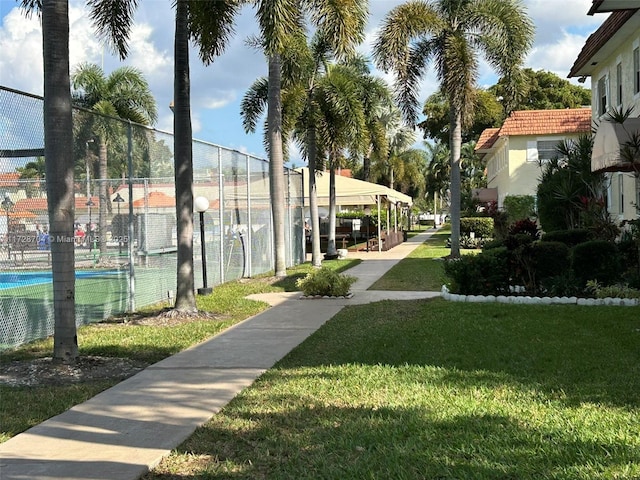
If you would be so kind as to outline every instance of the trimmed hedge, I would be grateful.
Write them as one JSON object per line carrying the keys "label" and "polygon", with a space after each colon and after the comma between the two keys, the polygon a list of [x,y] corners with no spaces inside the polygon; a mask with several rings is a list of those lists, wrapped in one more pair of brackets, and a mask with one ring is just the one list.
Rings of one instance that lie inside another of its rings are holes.
{"label": "trimmed hedge", "polygon": [[472,294],[477,295],[485,295],[509,292],[509,253],[505,247],[496,247],[487,252],[475,255],[464,255],[458,259],[447,260],[444,265],[444,271],[451,280],[450,290],[455,293],[466,295]]}
{"label": "trimmed hedge", "polygon": [[594,280],[604,285],[609,285],[614,283],[619,279],[622,272],[621,257],[616,244],[603,240],[594,240],[582,243],[573,247],[572,251],[571,260],[572,268],[578,280],[584,285],[590,280]]}
{"label": "trimmed hedge", "polygon": [[573,229],[571,230],[560,230],[544,233],[541,239],[542,241],[561,242],[570,247],[586,242],[593,239],[592,233],[586,229]]}
{"label": "trimmed hedge", "polygon": [[488,238],[493,237],[494,223],[493,218],[489,217],[465,217],[460,219],[460,236],[470,236],[473,231],[476,238]]}

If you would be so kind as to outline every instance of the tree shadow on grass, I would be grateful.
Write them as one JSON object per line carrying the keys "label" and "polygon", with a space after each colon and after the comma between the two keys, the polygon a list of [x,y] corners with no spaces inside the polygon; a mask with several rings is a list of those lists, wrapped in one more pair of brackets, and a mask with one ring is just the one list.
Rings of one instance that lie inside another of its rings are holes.
{"label": "tree shadow on grass", "polygon": [[438,411],[419,408],[371,408],[320,406],[315,401],[305,407],[296,396],[282,396],[268,401],[284,406],[279,413],[265,412],[257,404],[255,409],[241,401],[228,412],[224,412],[196,432],[178,451],[190,455],[208,455],[207,478],[237,478],[336,479],[355,478],[440,479],[450,478],[499,479],[584,478],[590,475],[599,476],[605,471],[624,472],[625,466],[637,460],[635,448],[614,441],[600,442],[584,440],[565,430],[524,425],[506,416],[479,413],[470,413],[449,418],[441,418]]}

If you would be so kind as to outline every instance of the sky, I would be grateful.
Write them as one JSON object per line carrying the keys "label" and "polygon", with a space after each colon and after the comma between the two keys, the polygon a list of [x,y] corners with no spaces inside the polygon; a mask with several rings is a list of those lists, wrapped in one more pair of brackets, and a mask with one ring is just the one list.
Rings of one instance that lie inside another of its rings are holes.
{"label": "sky", "polygon": [[[191,99],[193,131],[195,138],[266,159],[262,129],[251,135],[244,132],[240,112],[240,103],[247,90],[256,79],[267,75],[267,63],[264,55],[247,44],[247,38],[256,33],[255,12],[246,6],[237,21],[234,35],[223,55],[207,66],[203,66],[194,48],[191,54]],[[130,39],[130,54],[124,62],[119,61],[95,34],[83,2],[70,0],[70,67],[72,71],[82,62],[99,64],[107,74],[122,65],[133,66],[144,74],[157,101],[159,118],[155,126],[161,130],[172,132],[172,114],[169,108],[173,90],[173,48],[174,16],[170,0],[146,0],[139,2]],[[524,4],[536,27],[535,42],[525,62],[526,67],[554,72],[562,78],[566,78],[586,39],[606,18],[607,14],[586,15],[593,0],[524,0]],[[0,0],[0,85],[38,95],[43,93],[42,44],[40,23],[37,16],[27,17],[16,0]],[[385,15],[393,8],[407,0],[370,0],[369,7],[370,14],[365,41],[358,49],[368,56]],[[421,84],[420,96],[422,102],[438,88],[433,70],[429,69]],[[485,65],[481,70],[479,86],[487,87],[496,83],[498,77]],[[302,165],[298,152],[292,147],[290,163]],[[392,76],[374,69],[372,71],[392,84]],[[591,87],[588,79],[584,87]]]}

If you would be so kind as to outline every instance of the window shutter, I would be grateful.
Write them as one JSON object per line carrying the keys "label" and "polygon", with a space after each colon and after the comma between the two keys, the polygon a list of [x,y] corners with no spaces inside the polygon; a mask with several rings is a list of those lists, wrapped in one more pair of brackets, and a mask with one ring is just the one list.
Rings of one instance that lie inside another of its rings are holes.
{"label": "window shutter", "polygon": [[538,160],[538,156],[537,141],[528,141],[527,144],[527,161],[530,162],[537,162]]}

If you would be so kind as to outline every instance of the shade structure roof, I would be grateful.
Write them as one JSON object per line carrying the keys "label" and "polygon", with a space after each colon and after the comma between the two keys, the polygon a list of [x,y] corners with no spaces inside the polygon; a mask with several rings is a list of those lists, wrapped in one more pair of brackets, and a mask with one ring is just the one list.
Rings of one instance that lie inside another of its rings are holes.
{"label": "shade structure roof", "polygon": [[611,172],[615,171],[630,172],[640,172],[640,153],[637,148],[631,147],[631,144],[635,144],[634,139],[640,138],[640,118],[628,118],[622,123],[618,123],[610,121],[605,121],[601,122],[595,135],[591,161],[591,170],[594,172]]}
{"label": "shade structure roof", "polygon": [[[384,201],[394,204],[412,205],[413,201],[411,197],[389,187],[335,174],[336,205],[345,206],[368,205],[376,205],[379,198]],[[329,186],[330,176],[329,172],[316,172],[316,182],[318,205],[329,205]],[[306,168],[300,169],[304,175],[304,192],[305,198],[309,198],[309,184],[308,180],[309,170]]]}

